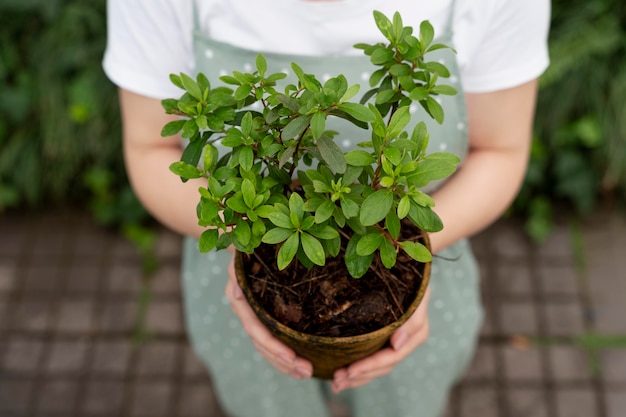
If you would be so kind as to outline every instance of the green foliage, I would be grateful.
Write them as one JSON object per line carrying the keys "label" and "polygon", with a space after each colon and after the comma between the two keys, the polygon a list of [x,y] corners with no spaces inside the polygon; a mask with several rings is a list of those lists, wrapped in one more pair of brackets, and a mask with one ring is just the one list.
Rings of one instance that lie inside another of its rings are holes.
{"label": "green foliage", "polygon": [[12,206],[48,207],[52,203],[61,203],[88,198],[97,219],[106,224],[132,223],[145,219],[146,215],[128,187],[124,171],[121,151],[120,126],[116,89],[106,78],[101,68],[101,62],[106,40],[106,15],[105,0],[85,2],[74,0],[7,0],[0,4],[0,116],[0,210]]}
{"label": "green foliage", "polygon": [[626,194],[626,82],[626,4],[619,0],[570,1],[558,0],[553,3],[553,13],[550,41],[551,66],[540,80],[540,90],[535,128],[535,136],[529,170],[522,190],[514,206],[515,211],[528,215],[527,231],[538,241],[544,238],[551,232],[553,215],[550,201],[559,200],[569,203],[581,214],[589,213],[603,196],[613,194],[623,199]]}
{"label": "green foliage", "polygon": [[[344,75],[338,75],[323,83],[293,62],[292,69],[298,80],[296,84],[287,84],[281,92],[276,82],[287,76],[283,73],[267,74],[265,57],[257,56],[255,73],[235,72],[220,79],[231,87],[211,86],[202,73],[195,80],[185,74],[171,75],[171,81],[186,92],[178,99],[163,100],[163,106],[168,113],[183,116],[184,120],[168,123],[161,132],[166,137],[179,132],[190,140],[180,161],[172,163],[169,169],[183,180],[204,177],[208,186],[201,187],[197,213],[200,225],[208,227],[199,240],[199,250],[222,249],[231,244],[241,251],[251,254],[261,243],[280,245],[277,257],[278,269],[284,269],[297,259],[305,266],[324,265],[328,256],[336,256],[340,250],[342,236],[347,239],[346,264],[352,276],[359,277],[365,274],[377,250],[385,267],[393,267],[398,250],[421,262],[431,261],[431,254],[422,243],[400,239],[400,219],[407,218],[419,229],[426,232],[436,232],[444,226],[432,209],[434,201],[419,189],[432,181],[442,179],[454,173],[459,158],[449,153],[425,154],[429,136],[422,121],[410,133],[405,130],[410,121],[409,107],[415,100],[438,122],[443,122],[443,110],[433,96],[457,93],[451,86],[438,84],[439,79],[449,77],[449,71],[441,64],[427,61],[427,52],[446,46],[430,44],[434,36],[432,26],[427,22],[421,23],[419,36],[412,35],[412,28],[404,26],[397,12],[392,21],[377,11],[373,13],[376,23],[389,42],[357,45],[378,68],[370,79],[370,89],[359,103],[347,101],[358,93],[358,85],[350,86]],[[360,149],[344,153],[334,140],[334,133],[325,130],[327,118],[336,117],[371,131],[371,141],[359,144]],[[214,145],[218,140],[228,151],[221,156]],[[298,187],[291,185],[294,173],[301,180]],[[261,111],[248,110],[253,103],[260,105]]]}

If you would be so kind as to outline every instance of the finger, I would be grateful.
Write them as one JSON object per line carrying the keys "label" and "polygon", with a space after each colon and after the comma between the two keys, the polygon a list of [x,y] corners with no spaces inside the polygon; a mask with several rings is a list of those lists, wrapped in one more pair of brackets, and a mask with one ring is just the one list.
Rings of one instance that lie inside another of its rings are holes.
{"label": "finger", "polygon": [[[431,293],[430,287],[427,287],[423,298],[420,304],[412,316],[397,330],[393,333],[390,339],[390,344],[396,351],[400,351],[404,349],[406,344],[409,344],[411,350],[417,346],[415,338],[418,334],[419,343],[423,343],[428,336],[428,332],[423,331],[428,325],[428,305]],[[414,343],[407,343],[411,341]]]}
{"label": "finger", "polygon": [[239,286],[234,276],[234,268],[232,264],[229,267],[229,280],[227,284],[226,291],[227,298],[230,300],[232,310],[238,317],[241,322],[244,329],[257,349],[265,359],[280,371],[287,374],[301,378],[307,378],[312,376],[312,364],[308,361],[302,358],[297,357],[294,351],[276,338],[269,331],[266,326],[261,323],[243,295]]}

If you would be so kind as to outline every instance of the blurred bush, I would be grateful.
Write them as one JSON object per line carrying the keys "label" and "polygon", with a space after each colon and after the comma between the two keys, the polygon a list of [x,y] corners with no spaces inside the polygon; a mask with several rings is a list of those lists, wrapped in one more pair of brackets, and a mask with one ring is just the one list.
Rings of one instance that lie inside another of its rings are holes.
{"label": "blurred bush", "polygon": [[554,0],[550,40],[551,66],[541,78],[540,89],[531,159],[524,186],[513,207],[515,212],[527,215],[527,229],[530,235],[538,240],[545,238],[552,228],[553,207],[556,201],[572,207],[580,214],[587,214],[603,199],[624,200],[626,193],[626,3],[622,0]]}
{"label": "blurred bush", "polygon": [[[43,209],[53,204],[79,203],[88,205],[101,223],[124,225],[142,223],[147,217],[128,186],[122,161],[118,107],[115,87],[107,80],[101,68],[101,60],[106,40],[106,0],[1,0],[0,5],[0,181],[0,209],[11,207]],[[581,213],[589,212],[604,196],[624,196],[626,192],[626,21],[626,4],[621,0],[553,0],[553,14],[550,43],[552,65],[542,78],[531,164],[522,190],[511,211],[528,216],[528,232],[538,240],[550,233],[553,201],[562,201],[575,207]]]}
{"label": "blurred bush", "polygon": [[52,204],[80,203],[90,205],[97,219],[106,224],[139,222],[147,216],[128,187],[123,166],[120,137],[120,121],[115,87],[107,80],[101,68],[101,61],[106,41],[106,0],[81,1],[75,0],[3,0],[0,4],[0,135],[0,208],[14,207],[42,209]]}

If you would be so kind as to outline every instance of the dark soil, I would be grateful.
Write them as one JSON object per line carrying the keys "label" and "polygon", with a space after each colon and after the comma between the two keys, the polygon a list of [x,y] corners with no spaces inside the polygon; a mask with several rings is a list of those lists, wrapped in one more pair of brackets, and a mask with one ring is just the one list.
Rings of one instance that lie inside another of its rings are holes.
{"label": "dark soil", "polygon": [[[249,282],[253,293],[269,314],[285,325],[300,332],[322,336],[352,336],[367,333],[388,325],[401,316],[411,303],[422,279],[423,264],[416,262],[402,251],[398,254],[396,266],[387,270],[376,255],[368,272],[359,279],[351,278],[345,266],[342,251],[337,258],[328,258],[324,267],[316,266],[309,270],[298,262],[294,262],[282,272],[277,269],[275,259],[279,247],[271,245],[261,245],[252,256],[244,254],[244,263]],[[417,229],[409,230],[404,226],[403,240],[416,236]]]}

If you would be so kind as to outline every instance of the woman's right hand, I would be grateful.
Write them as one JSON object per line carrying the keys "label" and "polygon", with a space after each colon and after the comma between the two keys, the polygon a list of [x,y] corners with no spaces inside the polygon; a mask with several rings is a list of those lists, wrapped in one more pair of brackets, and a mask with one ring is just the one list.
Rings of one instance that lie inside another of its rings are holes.
{"label": "woman's right hand", "polygon": [[273,336],[257,317],[244,296],[236,278],[234,266],[234,261],[231,261],[228,268],[228,280],[225,291],[226,296],[230,302],[231,308],[242,324],[245,331],[260,354],[275,368],[282,373],[291,376],[296,379],[310,378],[312,375],[312,365],[310,361],[297,356],[293,350]]}

